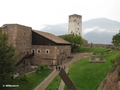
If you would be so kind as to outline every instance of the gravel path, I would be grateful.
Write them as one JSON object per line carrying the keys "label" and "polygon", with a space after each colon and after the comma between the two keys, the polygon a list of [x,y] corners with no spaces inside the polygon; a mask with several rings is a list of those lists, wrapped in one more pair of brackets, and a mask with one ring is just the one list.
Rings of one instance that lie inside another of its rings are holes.
{"label": "gravel path", "polygon": [[[54,69],[50,75],[42,82],[33,90],[45,90],[45,89],[49,84],[59,73],[59,71],[57,71]],[[91,56],[93,54],[91,53],[76,53],[72,54],[73,58],[70,60],[66,60],[64,64],[63,62],[63,67],[64,65],[66,69],[67,68],[75,62],[79,60],[88,56]]]}

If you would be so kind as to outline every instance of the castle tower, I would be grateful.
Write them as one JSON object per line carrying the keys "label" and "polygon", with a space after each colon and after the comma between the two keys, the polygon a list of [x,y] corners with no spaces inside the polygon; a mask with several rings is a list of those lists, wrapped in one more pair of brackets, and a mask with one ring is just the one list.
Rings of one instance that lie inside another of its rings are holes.
{"label": "castle tower", "polygon": [[77,35],[75,34],[82,36],[82,16],[80,15],[74,14],[69,16],[68,30],[68,34],[72,34]]}
{"label": "castle tower", "polygon": [[3,29],[2,29],[4,33],[5,31],[6,35],[7,33],[9,37],[8,40],[8,44],[13,44],[13,45],[16,49],[18,56],[18,60],[20,60],[26,53],[30,53],[32,40],[32,28],[30,27],[25,26],[17,24],[5,24],[4,26],[3,24]]}

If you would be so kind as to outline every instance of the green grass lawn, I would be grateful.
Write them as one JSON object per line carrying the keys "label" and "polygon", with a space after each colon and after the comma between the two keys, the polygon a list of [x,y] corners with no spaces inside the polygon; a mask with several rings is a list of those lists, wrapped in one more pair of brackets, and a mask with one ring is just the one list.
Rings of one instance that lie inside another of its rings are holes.
{"label": "green grass lawn", "polygon": [[0,89],[1,90],[34,90],[35,87],[49,75],[52,71],[53,70],[43,70],[43,72],[42,70],[40,74],[39,74],[35,72],[32,73],[27,75],[27,77],[26,75],[27,81],[23,81],[20,79],[24,76],[19,76],[18,78],[14,79],[9,78],[7,81],[8,82],[10,82],[5,84],[18,85],[20,86],[16,88],[4,88]]}
{"label": "green grass lawn", "polygon": [[61,80],[59,75],[57,75],[53,80],[47,87],[45,90],[57,90],[57,89],[59,86]]}
{"label": "green grass lawn", "polygon": [[[102,51],[103,53],[104,51],[104,56],[106,60],[106,62],[104,63],[90,63],[89,61],[90,57],[86,58],[83,59],[75,63],[73,63],[73,64],[69,69],[69,75],[72,80],[76,86],[78,90],[97,90],[97,89],[101,82],[107,75],[111,67],[111,60],[115,58],[117,56],[118,52],[119,51],[113,51],[108,53],[105,51],[109,49],[98,47],[91,48],[87,47],[81,47],[79,51],[82,52],[92,52],[96,53],[96,56],[100,56]],[[49,86],[45,89],[48,90],[50,89],[53,90],[57,87],[59,86],[61,79],[57,77],[60,77],[58,76],[48,85]],[[65,89],[63,90],[68,90],[66,86],[65,85]]]}
{"label": "green grass lawn", "polygon": [[[101,82],[107,75],[111,67],[111,60],[115,58],[117,56],[118,52],[116,51],[111,51],[113,52],[105,53],[104,52],[104,56],[106,60],[106,62],[104,63],[91,63],[88,61],[90,57],[88,58],[83,59],[73,64],[69,69],[69,75],[72,80],[76,86],[78,90],[97,90],[97,89]],[[97,52],[98,55],[101,51],[102,49],[101,47],[98,51],[95,49],[92,50],[96,52]],[[66,86],[65,89],[66,90],[68,90]]]}

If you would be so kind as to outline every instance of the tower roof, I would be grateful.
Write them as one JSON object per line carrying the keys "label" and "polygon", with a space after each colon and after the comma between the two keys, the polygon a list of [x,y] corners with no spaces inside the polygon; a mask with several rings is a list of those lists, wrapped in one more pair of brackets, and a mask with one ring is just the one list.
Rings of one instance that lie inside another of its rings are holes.
{"label": "tower roof", "polygon": [[70,15],[68,16],[70,17],[82,17],[82,15],[74,14]]}

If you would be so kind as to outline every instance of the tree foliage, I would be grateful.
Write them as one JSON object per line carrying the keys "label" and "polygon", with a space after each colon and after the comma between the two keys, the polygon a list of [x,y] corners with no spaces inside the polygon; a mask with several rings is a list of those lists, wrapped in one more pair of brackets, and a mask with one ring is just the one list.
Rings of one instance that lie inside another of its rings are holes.
{"label": "tree foliage", "polygon": [[116,46],[120,46],[120,33],[119,33],[115,35],[114,35],[112,39],[112,43]]}
{"label": "tree foliage", "polygon": [[63,39],[71,43],[72,45],[72,49],[77,48],[75,47],[79,46],[83,44],[83,40],[81,36],[77,35],[68,34],[70,35],[66,35],[62,36]]}
{"label": "tree foliage", "polygon": [[10,75],[14,72],[15,68],[15,62],[16,58],[15,49],[12,45],[8,45],[8,35],[4,33],[2,33],[2,29],[0,27],[0,84],[2,80],[2,83],[8,76],[12,76]]}

